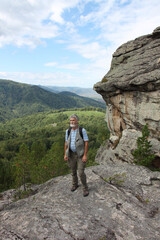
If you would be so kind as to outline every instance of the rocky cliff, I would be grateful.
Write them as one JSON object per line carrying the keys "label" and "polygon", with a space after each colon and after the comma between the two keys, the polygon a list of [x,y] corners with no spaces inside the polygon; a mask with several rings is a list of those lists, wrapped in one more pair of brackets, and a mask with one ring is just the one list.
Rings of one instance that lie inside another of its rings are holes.
{"label": "rocky cliff", "polygon": [[151,133],[152,150],[157,156],[157,160],[159,163],[160,151],[159,137],[160,129],[159,123],[160,117],[159,101],[160,99],[160,28],[157,28],[152,34],[138,38],[123,45],[114,53],[110,71],[106,75],[101,82],[97,83],[94,87],[96,91],[102,95],[107,105],[106,120],[111,131],[111,137],[99,150],[96,157],[96,161],[102,164],[85,169],[90,193],[88,197],[84,198],[82,194],[82,187],[80,186],[74,193],[70,191],[71,179],[71,175],[62,176],[51,180],[39,186],[34,186],[33,195],[25,199],[14,202],[13,199],[14,190],[10,190],[1,194],[0,201],[0,240],[40,240],[44,239],[53,240],[160,240],[160,172],[152,172],[148,169],[142,166],[137,166],[133,164],[133,159],[131,151],[136,148],[136,143],[137,137],[141,135],[141,129],[147,122]]}
{"label": "rocky cliff", "polygon": [[[157,159],[160,163],[160,146],[159,142],[160,138],[160,27],[156,28],[152,34],[147,35],[128,42],[119,47],[113,55],[113,57],[110,70],[101,81],[94,85],[94,89],[101,94],[105,101],[107,106],[106,115],[106,120],[111,133],[110,144],[107,148],[110,150],[106,159],[98,159],[99,162],[107,161],[107,159],[113,158],[118,158],[127,161],[132,162],[133,158],[130,153],[136,146],[136,140],[141,134],[142,127],[147,123],[150,131],[151,141],[153,148],[153,153],[157,155]],[[117,147],[116,142],[120,142]]]}

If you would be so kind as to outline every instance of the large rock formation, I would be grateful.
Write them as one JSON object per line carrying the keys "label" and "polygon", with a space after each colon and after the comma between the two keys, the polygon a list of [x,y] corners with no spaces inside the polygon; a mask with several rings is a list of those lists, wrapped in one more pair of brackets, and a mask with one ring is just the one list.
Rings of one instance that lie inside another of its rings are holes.
{"label": "large rock formation", "polygon": [[109,161],[107,165],[101,165],[88,168],[86,170],[90,192],[89,197],[83,198],[81,185],[74,193],[70,191],[71,175],[64,176],[53,179],[37,187],[37,193],[29,198],[10,203],[9,199],[4,200],[8,194],[4,192],[1,197],[0,226],[0,240],[42,240],[46,239],[51,240],[158,240],[160,235],[160,172],[152,172],[141,166],[136,166],[126,163],[121,163],[120,161],[115,164]]}
{"label": "large rock formation", "polygon": [[[149,128],[154,153],[160,158],[160,146],[159,142],[160,138],[160,27],[156,28],[152,34],[147,35],[128,42],[119,47],[113,55],[113,57],[110,70],[101,81],[94,85],[94,89],[101,94],[107,104],[106,117],[107,123],[112,135],[110,140],[109,155],[115,156],[125,161],[133,161],[133,157],[130,155],[129,158],[122,156],[122,148],[130,154],[130,151],[135,147],[136,140],[141,134],[142,127],[147,123]],[[119,147],[114,152],[115,145]],[[122,136],[123,144],[122,143],[120,137]],[[117,142],[121,144],[114,144]]]}

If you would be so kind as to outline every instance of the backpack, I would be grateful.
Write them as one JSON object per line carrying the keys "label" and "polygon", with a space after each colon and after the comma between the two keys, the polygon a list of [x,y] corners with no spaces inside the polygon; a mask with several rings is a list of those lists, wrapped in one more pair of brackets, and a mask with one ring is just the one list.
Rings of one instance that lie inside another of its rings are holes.
{"label": "backpack", "polygon": [[[83,127],[79,127],[79,133],[82,139],[83,139],[82,128]],[[70,134],[72,128],[70,127],[68,130],[68,138]]]}

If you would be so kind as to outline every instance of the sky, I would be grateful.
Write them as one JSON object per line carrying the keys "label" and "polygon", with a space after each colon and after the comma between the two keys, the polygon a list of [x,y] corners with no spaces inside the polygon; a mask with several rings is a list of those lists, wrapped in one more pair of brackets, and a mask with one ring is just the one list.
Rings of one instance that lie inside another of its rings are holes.
{"label": "sky", "polygon": [[52,86],[78,87],[93,88],[94,84],[100,81],[110,68],[112,55],[120,45],[128,41],[133,40],[140,36],[152,33],[154,29],[160,26],[160,0],[0,0],[0,79],[8,79],[18,82],[37,85]]}

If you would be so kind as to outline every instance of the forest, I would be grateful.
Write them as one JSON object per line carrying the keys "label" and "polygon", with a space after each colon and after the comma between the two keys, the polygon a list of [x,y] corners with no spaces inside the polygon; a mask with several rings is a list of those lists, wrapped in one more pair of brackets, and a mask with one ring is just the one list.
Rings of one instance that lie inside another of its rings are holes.
{"label": "forest", "polygon": [[79,126],[84,127],[86,130],[89,137],[89,145],[87,167],[90,166],[95,165],[95,158],[97,150],[104,141],[109,138],[109,131],[105,119],[105,110],[101,108],[88,107],[86,108],[65,109],[53,110],[46,112],[37,113],[19,118],[9,120],[4,123],[0,123],[0,192],[12,188],[18,188],[23,185],[25,189],[26,184],[39,184],[57,176],[68,174],[70,171],[67,164],[64,160],[64,140],[65,132],[69,127],[69,116],[75,112],[80,118]]}

